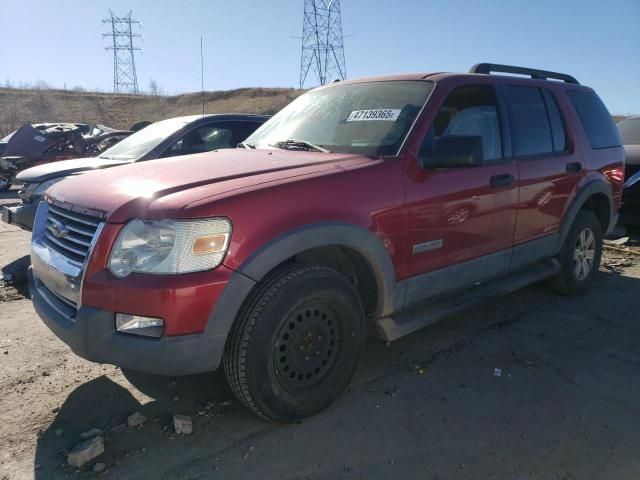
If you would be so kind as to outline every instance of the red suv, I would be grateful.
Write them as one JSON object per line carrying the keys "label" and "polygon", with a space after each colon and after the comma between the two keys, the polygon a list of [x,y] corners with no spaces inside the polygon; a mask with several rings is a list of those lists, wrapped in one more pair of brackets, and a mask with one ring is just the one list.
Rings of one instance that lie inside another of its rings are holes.
{"label": "red suv", "polygon": [[87,359],[141,371],[173,375],[212,371],[222,364],[238,400],[260,416],[281,422],[316,414],[337,398],[349,383],[369,332],[389,342],[477,302],[546,278],[560,293],[577,294],[589,287],[599,267],[603,235],[615,224],[623,185],[624,153],[616,127],[599,96],[567,74],[481,63],[468,74],[437,73],[386,76],[334,83],[305,93],[263,125],[238,148],[124,166],[67,179],[51,187],[37,214],[32,241],[30,284],[35,309],[49,327],[79,355]]}

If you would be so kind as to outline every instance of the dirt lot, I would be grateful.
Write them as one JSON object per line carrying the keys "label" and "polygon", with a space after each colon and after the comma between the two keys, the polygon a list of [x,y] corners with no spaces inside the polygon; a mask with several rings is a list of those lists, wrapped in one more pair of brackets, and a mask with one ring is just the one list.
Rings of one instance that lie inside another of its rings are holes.
{"label": "dirt lot", "polygon": [[[610,253],[591,295],[575,298],[556,297],[541,286],[531,287],[435,325],[389,346],[371,339],[351,390],[328,411],[298,424],[281,426],[263,422],[242,409],[232,398],[220,372],[184,378],[164,378],[123,372],[112,366],[91,364],[75,356],[39,321],[25,295],[24,272],[28,262],[28,233],[0,225],[0,269],[13,277],[0,293],[0,479],[116,478],[121,479],[208,479],[212,478],[309,479],[627,479],[640,479],[640,311],[637,304],[640,290],[640,257]],[[105,432],[106,453],[80,471],[66,465],[66,452],[79,442],[79,433],[98,427]],[[174,435],[170,420],[175,412],[193,416],[194,434],[183,436]],[[127,428],[126,417],[137,410],[149,419],[142,427]],[[96,461],[105,464],[104,473],[93,473]],[[0,202],[15,203],[15,191]]]}

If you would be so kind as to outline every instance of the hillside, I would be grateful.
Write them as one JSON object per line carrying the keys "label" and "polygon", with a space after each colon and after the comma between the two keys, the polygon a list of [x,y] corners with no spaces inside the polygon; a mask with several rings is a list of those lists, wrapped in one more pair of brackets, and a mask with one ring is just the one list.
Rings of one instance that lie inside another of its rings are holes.
{"label": "hillside", "polygon": [[124,129],[141,120],[155,121],[176,116],[201,113],[204,96],[205,112],[210,113],[232,112],[273,114],[301,94],[304,90],[272,88],[247,88],[234,90],[184,94],[173,96],[134,95],[76,91],[37,89],[28,90],[0,88],[0,138],[16,128],[24,122],[36,123],[58,121],[93,123],[101,123],[111,127]]}

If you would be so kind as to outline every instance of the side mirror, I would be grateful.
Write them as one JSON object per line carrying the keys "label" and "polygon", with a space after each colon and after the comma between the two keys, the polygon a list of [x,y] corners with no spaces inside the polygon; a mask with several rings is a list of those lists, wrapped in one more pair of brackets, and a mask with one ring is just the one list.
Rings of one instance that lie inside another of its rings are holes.
{"label": "side mirror", "polygon": [[441,137],[437,140],[432,154],[420,152],[419,159],[420,166],[425,169],[446,168],[481,166],[483,162],[483,140],[481,136],[467,136],[449,135]]}

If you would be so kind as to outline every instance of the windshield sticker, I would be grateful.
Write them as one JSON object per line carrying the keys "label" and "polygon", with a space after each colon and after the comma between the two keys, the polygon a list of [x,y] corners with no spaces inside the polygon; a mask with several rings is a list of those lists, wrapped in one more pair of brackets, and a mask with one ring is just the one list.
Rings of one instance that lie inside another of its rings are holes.
{"label": "windshield sticker", "polygon": [[35,140],[39,142],[43,142],[45,141],[45,137],[44,137],[37,135],[35,137],[34,135],[34,140]]}
{"label": "windshield sticker", "polygon": [[352,111],[348,118],[347,118],[346,122],[363,121],[395,121],[398,119],[401,109],[373,109],[369,110],[364,110]]}

